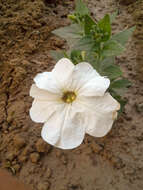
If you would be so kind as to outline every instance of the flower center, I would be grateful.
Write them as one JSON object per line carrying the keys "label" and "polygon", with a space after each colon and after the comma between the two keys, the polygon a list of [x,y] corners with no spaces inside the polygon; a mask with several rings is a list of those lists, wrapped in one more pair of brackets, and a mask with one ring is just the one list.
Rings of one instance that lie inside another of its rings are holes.
{"label": "flower center", "polygon": [[62,100],[66,103],[72,103],[76,98],[76,94],[75,93],[71,91],[68,91],[63,93]]}

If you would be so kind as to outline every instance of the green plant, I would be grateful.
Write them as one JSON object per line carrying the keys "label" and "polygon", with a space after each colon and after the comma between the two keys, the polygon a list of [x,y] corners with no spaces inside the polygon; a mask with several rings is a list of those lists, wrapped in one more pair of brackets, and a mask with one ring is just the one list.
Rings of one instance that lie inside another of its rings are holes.
{"label": "green plant", "polygon": [[119,66],[115,62],[115,57],[121,54],[125,49],[125,45],[135,28],[133,27],[129,29],[124,30],[119,33],[112,35],[112,29],[111,25],[117,14],[117,12],[113,13],[112,15],[106,14],[102,19],[98,20],[91,17],[90,12],[87,7],[85,3],[81,0],[76,0],[76,5],[75,12],[67,17],[72,21],[71,25],[54,30],[53,33],[58,36],[66,40],[69,47],[69,49],[67,52],[63,51],[55,52],[57,51],[51,51],[51,55],[57,60],[63,57],[67,57],[67,58],[71,59],[74,64],[78,64],[80,62],[85,61],[90,63],[102,76],[106,76],[110,79],[111,83],[109,89],[108,89],[112,96],[120,102],[121,106],[121,112],[125,104],[124,100],[122,97],[122,93],[132,84],[126,79],[124,79],[123,74]]}

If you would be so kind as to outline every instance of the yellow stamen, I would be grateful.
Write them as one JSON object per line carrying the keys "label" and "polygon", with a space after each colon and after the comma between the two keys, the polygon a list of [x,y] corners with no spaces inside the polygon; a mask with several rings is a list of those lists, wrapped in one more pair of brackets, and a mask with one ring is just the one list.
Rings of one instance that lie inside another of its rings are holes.
{"label": "yellow stamen", "polygon": [[66,103],[72,103],[76,98],[76,94],[75,93],[71,91],[68,91],[63,93],[62,100]]}

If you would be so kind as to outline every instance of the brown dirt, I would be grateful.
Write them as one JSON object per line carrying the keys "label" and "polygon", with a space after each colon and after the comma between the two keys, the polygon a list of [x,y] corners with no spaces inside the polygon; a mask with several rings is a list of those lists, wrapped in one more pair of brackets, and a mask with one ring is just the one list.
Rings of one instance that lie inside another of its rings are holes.
{"label": "brown dirt", "polygon": [[[56,28],[68,24],[66,16],[73,8],[73,1],[56,1],[52,4],[47,1],[37,0],[6,0],[8,1],[1,0],[0,3],[0,66],[0,167],[5,168],[23,182],[30,185],[33,190],[135,190],[143,190],[143,122],[143,86],[140,80],[137,80],[138,74],[136,71],[136,54],[137,56],[137,61],[143,62],[142,54],[140,49],[143,39],[138,33],[138,28],[127,46],[127,51],[121,56],[116,59],[123,69],[124,75],[132,81],[132,85],[125,96],[128,101],[124,113],[120,117],[109,134],[103,138],[96,138],[86,135],[85,139],[81,146],[73,150],[61,150],[44,143],[40,136],[42,124],[37,124],[32,122],[29,116],[29,108],[31,107],[32,99],[29,95],[29,88],[33,82],[32,79],[39,72],[52,69],[54,63],[49,54],[49,49],[61,49],[65,47],[64,41],[52,35],[51,31]],[[143,17],[141,17],[142,11],[137,3],[126,5],[119,4],[114,0],[89,0],[88,4],[93,14],[98,18],[107,13],[113,12],[118,9],[119,14],[117,17],[117,21],[113,23],[113,31],[116,32],[124,28],[133,26],[136,22],[138,27],[143,27],[138,23],[143,21]],[[136,17],[134,11],[138,11],[138,17]]]}

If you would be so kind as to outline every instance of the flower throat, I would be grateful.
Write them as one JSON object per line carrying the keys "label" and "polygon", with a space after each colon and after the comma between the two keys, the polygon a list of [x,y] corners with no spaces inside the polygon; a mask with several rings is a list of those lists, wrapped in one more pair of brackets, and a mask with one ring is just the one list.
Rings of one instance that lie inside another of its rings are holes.
{"label": "flower throat", "polygon": [[75,93],[71,91],[66,91],[68,92],[64,92],[63,95],[62,100],[66,103],[72,103],[76,98],[76,94]]}

